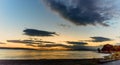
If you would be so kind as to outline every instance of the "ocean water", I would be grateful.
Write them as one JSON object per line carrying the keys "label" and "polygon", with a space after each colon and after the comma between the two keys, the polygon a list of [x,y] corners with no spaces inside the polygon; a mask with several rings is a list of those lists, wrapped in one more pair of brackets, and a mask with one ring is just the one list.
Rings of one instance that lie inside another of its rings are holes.
{"label": "ocean water", "polygon": [[98,58],[102,58],[101,54],[97,53],[98,52],[88,51],[45,51],[31,50],[18,50],[4,49],[0,49],[0,59],[85,59]]}

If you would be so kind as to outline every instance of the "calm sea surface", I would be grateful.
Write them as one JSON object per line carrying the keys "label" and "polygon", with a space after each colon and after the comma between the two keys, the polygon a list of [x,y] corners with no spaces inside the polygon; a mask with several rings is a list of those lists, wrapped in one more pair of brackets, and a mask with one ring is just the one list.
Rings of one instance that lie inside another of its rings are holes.
{"label": "calm sea surface", "polygon": [[89,51],[43,51],[29,50],[12,50],[4,49],[0,49],[0,59],[83,59],[98,58],[102,58],[101,54],[95,52]]}

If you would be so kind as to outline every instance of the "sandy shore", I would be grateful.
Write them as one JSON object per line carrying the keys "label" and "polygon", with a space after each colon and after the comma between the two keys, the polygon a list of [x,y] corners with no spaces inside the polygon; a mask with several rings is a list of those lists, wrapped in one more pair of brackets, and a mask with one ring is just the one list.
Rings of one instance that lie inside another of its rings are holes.
{"label": "sandy shore", "polygon": [[51,60],[46,59],[42,59],[40,60],[0,60],[0,65],[100,65],[98,63],[99,59],[49,59]]}

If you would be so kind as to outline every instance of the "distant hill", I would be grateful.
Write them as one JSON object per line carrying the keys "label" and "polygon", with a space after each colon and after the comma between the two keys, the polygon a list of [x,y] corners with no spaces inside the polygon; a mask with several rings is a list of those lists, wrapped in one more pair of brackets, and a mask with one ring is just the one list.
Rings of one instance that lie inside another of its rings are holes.
{"label": "distant hill", "polygon": [[106,53],[119,52],[120,52],[120,45],[114,45],[106,44],[106,46],[105,44],[101,50],[101,52]]}

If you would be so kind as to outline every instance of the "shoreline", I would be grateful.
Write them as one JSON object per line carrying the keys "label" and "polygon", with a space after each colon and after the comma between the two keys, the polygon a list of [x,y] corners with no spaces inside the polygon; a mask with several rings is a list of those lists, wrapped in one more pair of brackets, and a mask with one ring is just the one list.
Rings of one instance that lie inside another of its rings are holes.
{"label": "shoreline", "polygon": [[99,65],[98,62],[100,59],[46,59],[32,60],[34,59],[30,60],[11,60],[13,59],[9,60],[3,59],[5,60],[0,60],[0,65]]}

